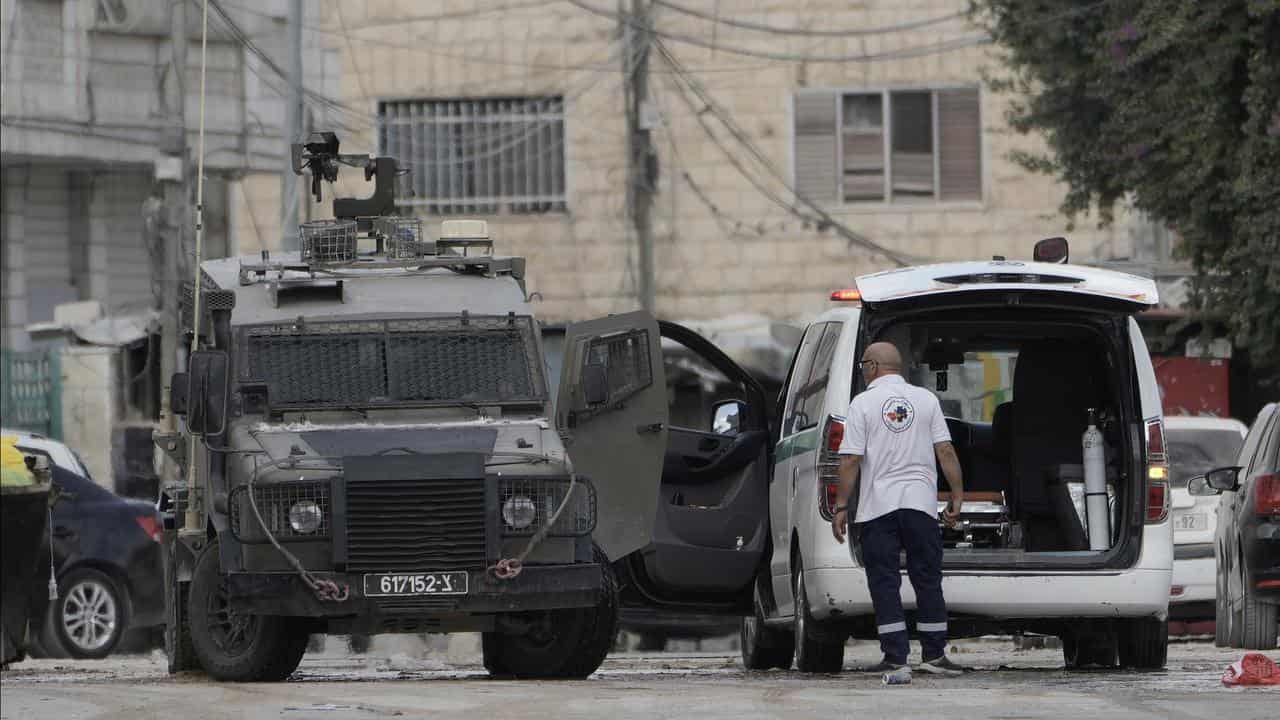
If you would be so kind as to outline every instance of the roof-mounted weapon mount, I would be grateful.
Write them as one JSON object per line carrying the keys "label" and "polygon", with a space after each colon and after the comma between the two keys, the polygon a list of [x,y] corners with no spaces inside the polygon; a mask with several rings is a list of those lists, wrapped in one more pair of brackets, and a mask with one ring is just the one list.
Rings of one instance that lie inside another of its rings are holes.
{"label": "roof-mounted weapon mount", "polygon": [[333,198],[334,218],[345,219],[368,218],[395,213],[395,200],[394,183],[396,175],[403,174],[395,158],[387,157],[377,157],[359,154],[341,154],[339,150],[340,142],[334,132],[313,132],[305,143],[292,144],[292,166],[295,174],[301,175],[305,171],[311,174],[311,192],[317,202],[322,201],[321,181],[336,182],[340,164],[363,169],[366,182],[372,179],[375,183],[374,193],[366,198]]}

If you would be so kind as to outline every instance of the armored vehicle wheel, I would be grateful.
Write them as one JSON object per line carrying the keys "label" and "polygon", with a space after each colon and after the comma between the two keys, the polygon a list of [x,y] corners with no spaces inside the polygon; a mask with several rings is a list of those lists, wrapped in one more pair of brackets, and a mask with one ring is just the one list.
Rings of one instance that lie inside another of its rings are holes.
{"label": "armored vehicle wheel", "polygon": [[533,614],[528,632],[518,635],[489,632],[483,635],[482,645],[485,668],[493,675],[523,678],[585,678],[595,672],[604,661],[617,633],[619,608],[616,579],[607,557],[598,547],[594,554],[602,570],[602,591],[597,607],[554,610]]}
{"label": "armored vehicle wheel", "polygon": [[164,630],[164,641],[169,673],[174,673],[198,670],[200,665],[192,647],[188,607],[189,603],[190,582],[172,582],[165,590],[172,595],[167,600],[167,618]]}
{"label": "armored vehicle wheel", "polygon": [[188,613],[191,644],[203,670],[219,681],[277,681],[286,679],[297,667],[305,651],[309,638],[307,628],[298,620],[283,617],[244,615],[231,609],[225,580],[220,568],[217,541],[208,545],[197,561],[191,582]]}

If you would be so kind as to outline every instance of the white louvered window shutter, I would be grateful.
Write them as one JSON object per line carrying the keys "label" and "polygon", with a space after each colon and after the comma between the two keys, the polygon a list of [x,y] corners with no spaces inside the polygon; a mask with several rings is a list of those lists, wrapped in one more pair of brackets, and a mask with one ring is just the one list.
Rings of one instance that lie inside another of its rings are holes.
{"label": "white louvered window shutter", "polygon": [[838,199],[837,153],[837,110],[835,93],[803,93],[795,95],[794,108],[794,158],[795,186],[799,193],[817,202],[834,202]]}
{"label": "white louvered window shutter", "polygon": [[982,197],[982,170],[979,90],[975,88],[940,90],[936,93],[939,119],[939,155],[940,201],[980,201]]}
{"label": "white louvered window shutter", "polygon": [[894,92],[890,94],[892,200],[899,203],[920,202],[933,202],[935,198],[932,94],[928,91],[912,91],[908,92]]}
{"label": "white louvered window shutter", "polygon": [[883,201],[885,194],[884,174],[885,166],[883,94],[846,94],[843,99],[842,127],[843,199],[847,202],[870,201]]}

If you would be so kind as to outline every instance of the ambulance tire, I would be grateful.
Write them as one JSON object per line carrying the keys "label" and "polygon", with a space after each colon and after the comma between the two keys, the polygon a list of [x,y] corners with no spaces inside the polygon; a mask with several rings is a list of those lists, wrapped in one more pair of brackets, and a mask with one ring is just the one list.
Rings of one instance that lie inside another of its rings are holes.
{"label": "ambulance tire", "polygon": [[617,582],[611,565],[602,551],[597,547],[594,554],[603,575],[601,594],[596,607],[549,610],[534,615],[534,626],[528,633],[517,635],[495,631],[483,633],[482,648],[484,666],[492,676],[522,679],[547,679],[552,678],[583,679],[594,673],[603,662],[614,642],[618,626],[619,607]]}
{"label": "ambulance tire", "polygon": [[1119,642],[1111,633],[1093,632],[1068,632],[1061,637],[1065,668],[1069,670],[1082,669],[1090,667],[1113,667],[1117,665],[1117,659]]}
{"label": "ambulance tire", "polygon": [[1165,667],[1167,659],[1168,637],[1168,620],[1158,620],[1154,618],[1136,618],[1119,621],[1118,627],[1119,651],[1119,659],[1122,667],[1143,670],[1160,670]]}
{"label": "ambulance tire", "polygon": [[188,610],[191,644],[201,667],[216,680],[233,682],[280,681],[287,679],[298,666],[306,650],[310,634],[302,619],[277,616],[244,615],[230,609],[226,580],[221,571],[217,540],[207,545],[196,562],[190,587]]}
{"label": "ambulance tire", "polygon": [[804,571],[797,561],[794,577],[795,619],[793,625],[795,666],[801,673],[839,673],[843,666],[844,639],[835,637],[829,630],[823,627],[810,614],[804,580]]}
{"label": "ambulance tire", "polygon": [[741,618],[740,625],[740,645],[744,667],[749,670],[790,669],[794,654],[794,635],[786,629],[767,626],[764,621],[764,614],[760,599],[760,588],[762,583],[768,580],[762,576],[758,576],[752,615]]}

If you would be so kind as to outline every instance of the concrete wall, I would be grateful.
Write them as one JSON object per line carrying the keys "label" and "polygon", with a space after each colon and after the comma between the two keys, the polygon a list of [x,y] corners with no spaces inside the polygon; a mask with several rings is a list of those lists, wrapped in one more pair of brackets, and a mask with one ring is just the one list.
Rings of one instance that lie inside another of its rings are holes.
{"label": "concrete wall", "polygon": [[63,442],[80,454],[96,483],[110,489],[114,487],[111,460],[112,430],[118,416],[120,384],[118,380],[118,348],[78,347],[65,347],[61,350]]}
{"label": "concrete wall", "polygon": [[[562,321],[635,307],[636,249],[624,212],[625,143],[617,22],[562,3],[488,13],[449,13],[473,7],[461,2],[438,3],[430,14],[410,0],[367,0],[342,3],[342,18],[329,8],[324,19],[342,56],[343,96],[348,104],[374,107],[378,99],[445,99],[560,94],[566,98],[566,157],[569,192],[567,213],[489,217],[499,252],[529,256],[529,289],[542,295],[542,316]],[[661,165],[655,217],[658,312],[667,317],[705,318],[755,311],[776,319],[801,319],[824,308],[830,289],[849,285],[854,276],[891,267],[888,260],[800,219],[770,201],[730,163],[675,91],[670,71],[654,53],[650,85],[660,122],[652,134]],[[981,95],[984,199],[975,203],[931,203],[909,206],[830,203],[826,208],[839,221],[876,242],[921,262],[1001,256],[1027,258],[1035,239],[1068,233],[1076,261],[1128,256],[1128,234],[1122,228],[1098,230],[1088,218],[1070,233],[1056,211],[1064,189],[1044,177],[1030,175],[1007,159],[1010,151],[1042,148],[1037,140],[1013,135],[1003,121],[1009,99],[983,88]],[[982,69],[997,66],[991,49],[974,47],[924,57],[878,62],[781,62],[669,41],[665,43],[790,183],[792,179],[792,99],[797,90],[824,88],[852,90],[905,86],[981,85]],[[836,40],[774,35],[714,25],[667,10],[657,12],[658,30],[760,51],[820,55],[872,55],[976,35],[977,29],[960,20],[906,32]],[[879,27],[950,15],[967,8],[965,0],[807,0],[803,2],[741,0],[732,4],[732,17],[782,27],[835,28]],[[791,200],[783,183],[772,179],[710,118],[717,135],[769,190]],[[375,151],[374,134],[344,135],[344,149]],[[683,5],[730,14],[729,4],[708,0],[681,0]],[[592,5],[612,13],[617,4],[595,0]]]}

